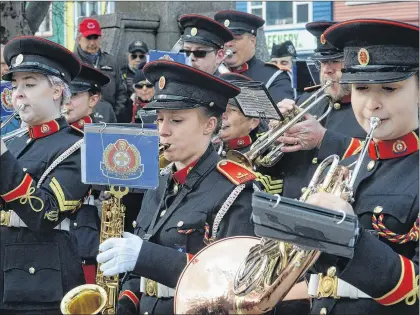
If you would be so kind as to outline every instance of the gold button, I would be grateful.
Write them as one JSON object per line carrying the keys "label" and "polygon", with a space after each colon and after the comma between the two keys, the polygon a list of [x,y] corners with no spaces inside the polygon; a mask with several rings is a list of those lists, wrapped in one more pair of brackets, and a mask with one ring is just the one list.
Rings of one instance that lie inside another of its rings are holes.
{"label": "gold button", "polygon": [[338,110],[341,108],[341,104],[339,103],[334,103],[334,107],[337,111]]}
{"label": "gold button", "polygon": [[160,217],[163,217],[165,215],[166,211],[167,210],[163,210],[162,212],[161,210]]}
{"label": "gold button", "polygon": [[183,221],[179,221],[177,224],[177,227],[182,227],[184,223]]}
{"label": "gold button", "polygon": [[74,222],[73,226],[74,224],[74,227],[77,227],[78,223],[77,225],[77,222]]}
{"label": "gold button", "polygon": [[133,228],[136,228],[137,224],[136,220],[135,222],[134,220],[132,223]]}
{"label": "gold button", "polygon": [[370,171],[375,167],[375,161],[373,160],[369,162],[367,166],[367,170]]}
{"label": "gold button", "polygon": [[383,208],[382,206],[376,206],[374,209],[374,213],[376,214],[380,214],[382,212]]}
{"label": "gold button", "polygon": [[29,269],[29,273],[32,274],[36,273],[35,272],[35,268],[34,267],[30,267]]}
{"label": "gold button", "polygon": [[318,160],[317,158],[313,158],[312,160],[312,164],[317,164]]}
{"label": "gold button", "polygon": [[322,309],[321,307],[320,314],[321,315],[326,315],[327,314],[327,310],[324,306]]}
{"label": "gold button", "polygon": [[327,272],[327,275],[330,277],[334,277],[336,274],[336,267],[333,266],[329,268]]}

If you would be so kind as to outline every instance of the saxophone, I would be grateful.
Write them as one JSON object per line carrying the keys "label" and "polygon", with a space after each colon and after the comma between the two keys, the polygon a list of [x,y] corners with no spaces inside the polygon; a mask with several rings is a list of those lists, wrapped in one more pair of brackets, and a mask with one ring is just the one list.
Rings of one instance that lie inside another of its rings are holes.
{"label": "saxophone", "polygon": [[[119,275],[107,277],[103,275],[98,265],[96,277],[96,284],[87,284],[76,287],[67,293],[62,300],[60,306],[62,314],[96,314],[100,313],[106,315],[116,314],[116,309],[118,296],[119,280]],[[128,193],[127,187],[121,189],[111,186],[109,192],[111,196],[108,200],[104,200],[102,204],[100,242],[101,243],[110,238],[121,237],[124,230],[124,225],[125,207],[121,202],[122,197]]]}
{"label": "saxophone", "polygon": [[[220,240],[202,249],[190,262],[185,268],[178,282],[174,300],[174,314],[262,314],[271,310],[278,302],[283,300],[295,284],[317,260],[321,253],[319,250],[306,250],[292,244],[263,237],[259,239],[255,237],[239,236]],[[347,167],[339,165],[340,158],[336,155],[329,156],[319,165],[308,186],[303,192],[300,201],[304,202],[313,194],[317,192],[325,192],[339,196],[349,202],[353,202],[353,189],[354,183],[368,149],[374,131],[380,124],[379,118],[373,116],[370,120],[370,129],[353,171]],[[324,178],[321,174],[328,166],[330,167]]]}

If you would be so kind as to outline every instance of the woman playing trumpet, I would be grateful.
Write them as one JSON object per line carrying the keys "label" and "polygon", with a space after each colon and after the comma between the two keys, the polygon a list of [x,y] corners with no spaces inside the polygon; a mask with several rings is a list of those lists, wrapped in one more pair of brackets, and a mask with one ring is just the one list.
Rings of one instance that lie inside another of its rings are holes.
{"label": "woman playing trumpet", "polygon": [[[325,39],[338,48],[344,48],[344,67],[341,82],[351,84],[353,111],[358,122],[365,131],[369,131],[369,118],[376,116],[382,121],[373,134],[374,139],[363,162],[354,186],[354,203],[350,204],[339,197],[321,192],[311,196],[308,202],[314,205],[357,215],[362,229],[355,245],[354,255],[352,259],[323,254],[315,265],[315,270],[320,275],[312,275],[309,284],[309,295],[319,298],[313,300],[312,314],[418,314],[418,274],[419,202],[418,169],[419,165],[418,140],[418,116],[419,88],[418,84],[419,50],[419,26],[388,20],[360,19],[347,21],[334,25],[324,33]],[[356,155],[345,160],[341,163],[351,168],[358,156]],[[331,286],[325,286],[328,280]]]}

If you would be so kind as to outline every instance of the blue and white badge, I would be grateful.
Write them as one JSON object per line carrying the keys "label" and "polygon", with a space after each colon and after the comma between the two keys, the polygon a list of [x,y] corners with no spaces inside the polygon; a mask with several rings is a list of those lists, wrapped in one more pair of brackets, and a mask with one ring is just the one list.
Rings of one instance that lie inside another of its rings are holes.
{"label": "blue and white badge", "polygon": [[159,166],[158,152],[159,142],[159,138],[157,128],[155,124],[145,124],[142,126],[131,124],[87,124],[84,129],[84,143],[81,150],[82,156],[82,181],[87,184],[108,186],[112,185],[132,188],[147,189],[154,189],[158,186]]}

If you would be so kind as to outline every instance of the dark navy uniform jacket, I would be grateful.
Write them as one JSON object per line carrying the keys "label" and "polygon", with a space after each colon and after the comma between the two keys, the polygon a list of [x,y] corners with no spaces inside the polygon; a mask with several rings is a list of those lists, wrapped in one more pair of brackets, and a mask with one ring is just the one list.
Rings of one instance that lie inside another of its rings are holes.
{"label": "dark navy uniform jacket", "polygon": [[[416,146],[411,154],[397,158],[382,159],[383,151],[380,150],[379,159],[373,154],[367,155],[363,161],[360,172],[356,178],[353,208],[358,217],[363,230],[356,243],[354,257],[350,260],[326,254],[322,254],[314,268],[316,273],[326,273],[330,266],[336,267],[338,277],[354,286],[370,296],[378,300],[361,298],[352,300],[348,298],[335,299],[331,298],[314,299],[311,314],[320,314],[321,310],[326,314],[373,314],[388,315],[402,314],[406,315],[417,314],[419,310],[418,295],[418,276],[419,246],[418,239],[401,244],[393,242],[382,236],[378,235],[373,226],[373,214],[378,219],[382,214],[384,227],[391,232],[401,235],[408,233],[412,228],[419,214],[419,163],[418,136],[413,136],[411,140],[404,140],[410,150],[410,142]],[[354,155],[340,164],[349,165],[357,160],[358,155]],[[408,292],[415,282],[414,291],[405,296],[401,292]],[[391,143],[389,150],[395,149]],[[385,306],[378,302],[392,305]]]}
{"label": "dark navy uniform jacket", "polygon": [[[366,133],[358,123],[354,115],[350,101],[346,97],[343,101],[334,103],[332,110],[328,115],[321,123],[327,129],[322,142],[320,148],[306,151],[301,151],[285,154],[278,164],[272,168],[271,172],[275,175],[284,179],[284,184],[283,195],[292,198],[299,198],[301,194],[301,189],[308,184],[319,163],[331,154],[338,154],[341,158],[345,155],[348,148],[352,146],[352,138],[363,139],[366,137]],[[310,113],[320,118],[323,112],[324,113],[328,106],[327,102],[323,102],[326,103],[315,107]],[[310,93],[302,95],[297,104],[302,104],[304,100],[308,98]]]}
{"label": "dark navy uniform jacket", "polygon": [[[47,312],[55,309],[58,314],[60,303],[65,293],[84,282],[80,256],[74,239],[67,231],[53,229],[80,206],[90,187],[81,182],[81,164],[80,150],[76,151],[55,167],[38,189],[37,185],[43,173],[61,154],[83,137],[79,132],[69,127],[63,117],[47,123],[30,129],[30,134],[14,139],[8,146],[8,151],[1,156],[0,170],[1,176],[0,185],[1,207],[5,210],[13,210],[28,227],[16,227],[0,226],[0,313],[7,314],[12,310],[31,311],[41,310]],[[2,210],[2,216],[6,213]]]}
{"label": "dark navy uniform jacket", "polygon": [[234,71],[253,79],[254,81],[258,81],[262,82],[266,84],[274,74],[280,71],[280,74],[273,80],[268,89],[269,92],[275,103],[279,102],[286,98],[290,99],[294,99],[294,92],[291,85],[291,80],[289,74],[285,71],[279,70],[277,66],[269,63],[265,63],[254,56],[245,64],[240,67],[247,70],[243,71]]}
{"label": "dark navy uniform jacket", "polygon": [[[135,234],[150,240],[143,243],[136,265],[128,280],[123,285],[123,290],[139,291],[140,283],[138,276],[141,276],[158,282],[169,287],[174,288],[191,254],[195,254],[204,247],[205,226],[207,222],[211,230],[215,216],[234,189],[237,185],[234,174],[230,180],[218,170],[216,166],[221,160],[211,145],[197,163],[189,172],[186,178],[185,184],[181,186],[176,196],[172,196],[174,182],[171,175],[167,174],[160,177],[159,188],[155,190],[149,190],[144,196],[141,209],[137,219]],[[242,168],[242,173],[248,174],[244,181],[245,187],[233,203],[222,220],[218,232],[217,239],[239,235],[254,235],[253,227],[250,221],[252,192],[252,180],[256,177]],[[159,298],[143,294],[140,300],[139,314],[172,314],[174,309],[173,298]],[[183,231],[192,229],[192,232],[187,234]]]}

